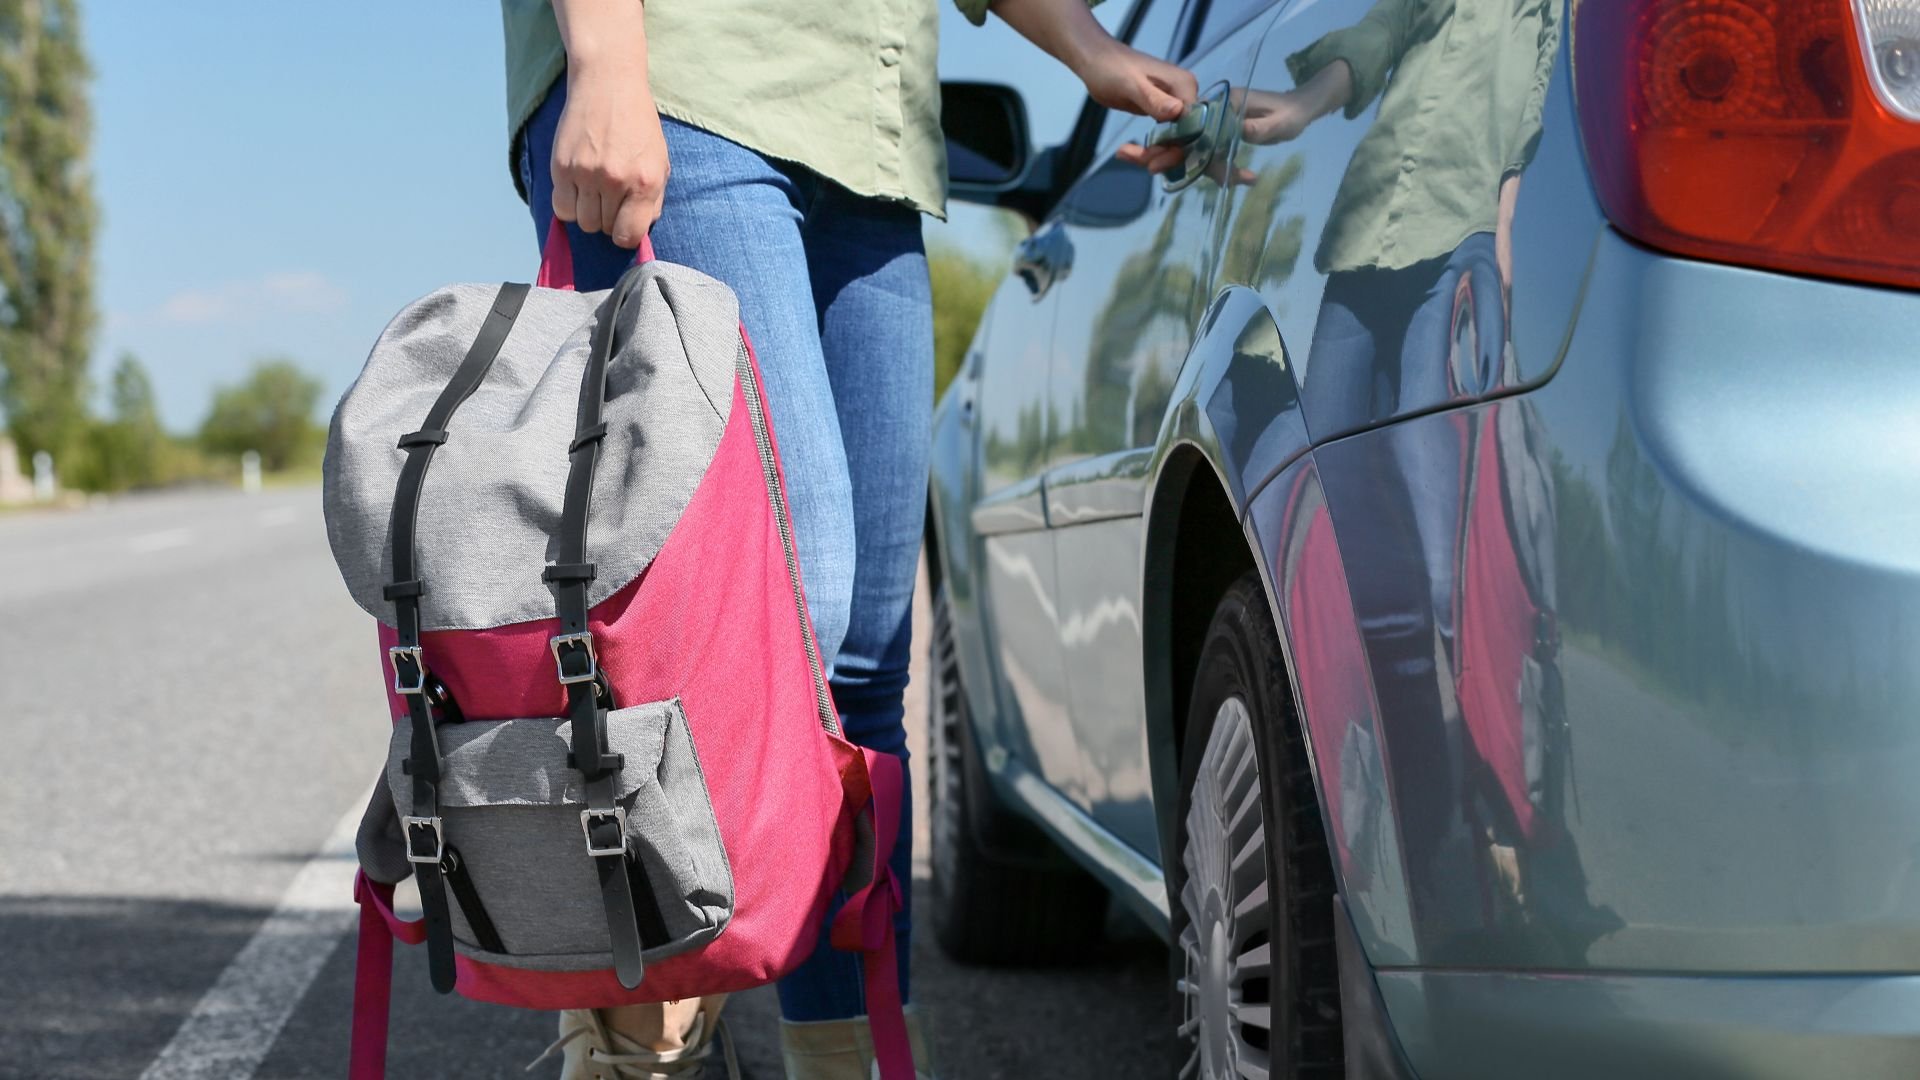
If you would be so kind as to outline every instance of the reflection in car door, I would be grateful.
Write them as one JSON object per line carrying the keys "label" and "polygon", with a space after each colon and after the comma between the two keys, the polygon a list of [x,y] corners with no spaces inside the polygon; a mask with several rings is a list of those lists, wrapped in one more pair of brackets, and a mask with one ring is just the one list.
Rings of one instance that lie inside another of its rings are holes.
{"label": "reflection in car door", "polygon": [[[1509,925],[1525,949],[1555,948],[1558,961],[1575,960],[1614,917],[1588,902],[1575,838],[1543,824],[1558,815],[1568,733],[1559,702],[1553,561],[1551,487],[1527,448],[1540,437],[1525,397],[1475,411],[1457,407],[1540,382],[1559,339],[1516,338],[1517,310],[1568,311],[1578,272],[1514,280],[1506,241],[1525,185],[1551,182],[1531,173],[1560,40],[1562,0],[1324,0],[1287,11],[1273,27],[1245,93],[1240,167],[1251,177],[1227,227],[1260,255],[1222,269],[1222,283],[1248,286],[1265,297],[1302,379],[1301,402],[1379,717],[1378,738],[1420,952],[1471,943],[1478,964]],[[1511,892],[1451,888],[1465,866],[1505,867],[1486,879],[1516,883]],[[1347,747],[1309,711],[1324,776]],[[1509,905],[1528,907],[1526,920],[1508,922]]]}
{"label": "reflection in car door", "polygon": [[1207,302],[1212,224],[1219,219],[1233,134],[1229,86],[1244,85],[1270,5],[1215,2],[1183,39],[1209,42],[1202,53],[1183,62],[1197,77],[1205,116],[1199,130],[1185,132],[1187,157],[1173,172],[1157,177],[1112,156],[1120,143],[1150,141],[1170,128],[1142,117],[1111,124],[1090,172],[1067,195],[1058,218],[1075,271],[1053,289],[1056,309],[1050,376],[1050,408],[1060,421],[1046,448],[1045,498],[1057,569],[1053,602],[1076,744],[1082,757],[1077,794],[1097,822],[1141,853],[1158,852],[1146,743],[1140,606],[1141,526],[1149,461],[1173,388]]}
{"label": "reflection in car door", "polygon": [[980,540],[981,612],[993,657],[995,709],[981,718],[988,743],[1001,746],[1049,784],[1070,795],[1075,771],[1052,601],[1053,556],[1047,537],[1040,482],[1048,424],[1046,377],[1054,307],[1020,276],[1009,276],[997,291],[981,334],[986,345],[976,402],[979,496],[972,510],[971,532]]}
{"label": "reflection in car door", "polygon": [[[982,617],[993,654],[995,710],[983,720],[983,735],[1067,798],[1086,806],[1081,758],[1069,712],[1070,695],[1060,651],[1061,629],[1056,610],[1055,555],[1048,528],[1041,480],[1063,424],[1050,394],[1051,350],[1058,298],[1080,268],[1068,247],[1059,209],[1019,246],[1012,273],[995,294],[979,338],[987,343],[977,397],[976,475],[981,479],[970,525],[981,546]],[[1123,36],[1146,51],[1164,52],[1181,13],[1182,0],[1143,0],[1127,19]],[[1120,120],[1089,110],[1081,124],[1089,137],[1114,130]]]}

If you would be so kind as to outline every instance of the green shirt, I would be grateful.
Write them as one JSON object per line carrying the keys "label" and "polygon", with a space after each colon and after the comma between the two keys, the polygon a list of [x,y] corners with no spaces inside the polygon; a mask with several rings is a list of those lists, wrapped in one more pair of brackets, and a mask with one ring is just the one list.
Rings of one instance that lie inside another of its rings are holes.
{"label": "green shirt", "polygon": [[1339,58],[1352,69],[1352,92],[1345,115],[1355,119],[1379,96],[1380,111],[1356,149],[1338,193],[1315,260],[1322,273],[1373,267],[1397,269],[1450,253],[1471,234],[1495,230],[1500,184],[1529,165],[1540,137],[1545,96],[1558,43],[1561,0],[1379,0],[1360,23],[1328,35],[1287,59],[1297,85]]}
{"label": "green shirt", "polygon": [[[938,7],[932,0],[780,0],[645,0],[650,84],[659,111],[777,159],[802,165],[858,194],[900,201],[938,217],[944,214],[946,163],[939,116]],[[503,0],[510,138],[515,138],[565,68],[565,52],[549,0]],[[976,23],[983,18],[988,0],[963,0],[960,6]]]}

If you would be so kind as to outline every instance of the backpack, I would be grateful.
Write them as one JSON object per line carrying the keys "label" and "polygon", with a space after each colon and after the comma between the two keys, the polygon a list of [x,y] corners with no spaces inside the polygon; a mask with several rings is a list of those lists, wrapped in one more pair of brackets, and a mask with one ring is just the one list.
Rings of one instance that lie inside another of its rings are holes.
{"label": "backpack", "polygon": [[[323,482],[328,540],[353,599],[377,619],[393,728],[386,762],[358,834],[360,922],[350,1076],[383,1077],[393,940],[426,944],[434,989],[498,1004],[545,1010],[609,1007],[741,990],[781,978],[811,954],[837,892],[850,894],[830,928],[834,945],[863,952],[869,1012],[885,1080],[912,1080],[891,932],[902,891],[886,867],[899,824],[903,777],[898,758],[857,748],[843,737],[810,626],[768,403],[732,292],[698,271],[643,258],[609,291],[578,294],[550,255],[540,287],[451,285],[412,303],[388,325],[332,417]],[[424,918],[404,921],[393,912],[394,884],[415,877]]]}

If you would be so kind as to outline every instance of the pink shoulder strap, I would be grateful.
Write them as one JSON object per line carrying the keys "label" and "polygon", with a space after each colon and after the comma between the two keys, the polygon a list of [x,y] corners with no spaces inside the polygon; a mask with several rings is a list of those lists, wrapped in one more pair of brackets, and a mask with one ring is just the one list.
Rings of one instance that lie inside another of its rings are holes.
{"label": "pink shoulder strap", "polygon": [[426,936],[424,919],[410,921],[399,918],[393,908],[394,885],[371,881],[362,870],[355,875],[354,896],[360,911],[356,957],[354,998],[352,1015],[349,1080],[384,1080],[388,1037],[394,940],[419,945]]}
{"label": "pink shoulder strap", "polygon": [[866,885],[852,896],[835,917],[830,933],[833,946],[862,954],[867,1011],[881,1080],[915,1080],[914,1065],[904,1019],[893,918],[904,903],[903,886],[892,873],[889,858],[898,836],[904,797],[904,771],[901,761],[892,754],[862,749],[873,798],[863,813],[870,816],[874,836],[872,873]]}

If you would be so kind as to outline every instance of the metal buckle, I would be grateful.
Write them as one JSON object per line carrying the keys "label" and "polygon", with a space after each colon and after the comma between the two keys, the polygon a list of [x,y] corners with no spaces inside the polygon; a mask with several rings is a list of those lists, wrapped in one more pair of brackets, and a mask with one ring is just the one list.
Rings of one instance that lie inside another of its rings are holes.
{"label": "metal buckle", "polygon": [[[579,633],[556,635],[550,639],[550,648],[555,660],[558,680],[561,685],[570,685],[595,681],[598,675],[597,655],[592,634],[588,631]],[[570,676],[566,673],[560,651],[570,645],[580,645],[584,647],[588,658],[588,665],[585,674]]]}
{"label": "metal buckle", "polygon": [[[423,864],[440,864],[445,856],[445,844],[441,818],[437,816],[427,817],[403,816],[402,820],[407,836],[407,859],[410,863]],[[413,830],[417,827],[431,828],[435,842],[433,852],[429,855],[416,853],[413,842],[414,836]]]}
{"label": "metal buckle", "polygon": [[[611,809],[599,809],[589,808],[581,811],[581,825],[586,841],[589,855],[596,857],[626,854],[625,829],[626,814],[624,808],[617,806]],[[591,825],[594,819],[611,817],[618,824],[621,841],[618,846],[603,848],[596,846],[591,835]]]}
{"label": "metal buckle", "polygon": [[[394,671],[394,692],[402,695],[423,694],[426,686],[427,671],[422,648],[416,644],[415,646],[395,646],[389,648],[389,659]],[[411,660],[416,670],[416,679],[412,685],[403,685],[401,663],[403,659]]]}

